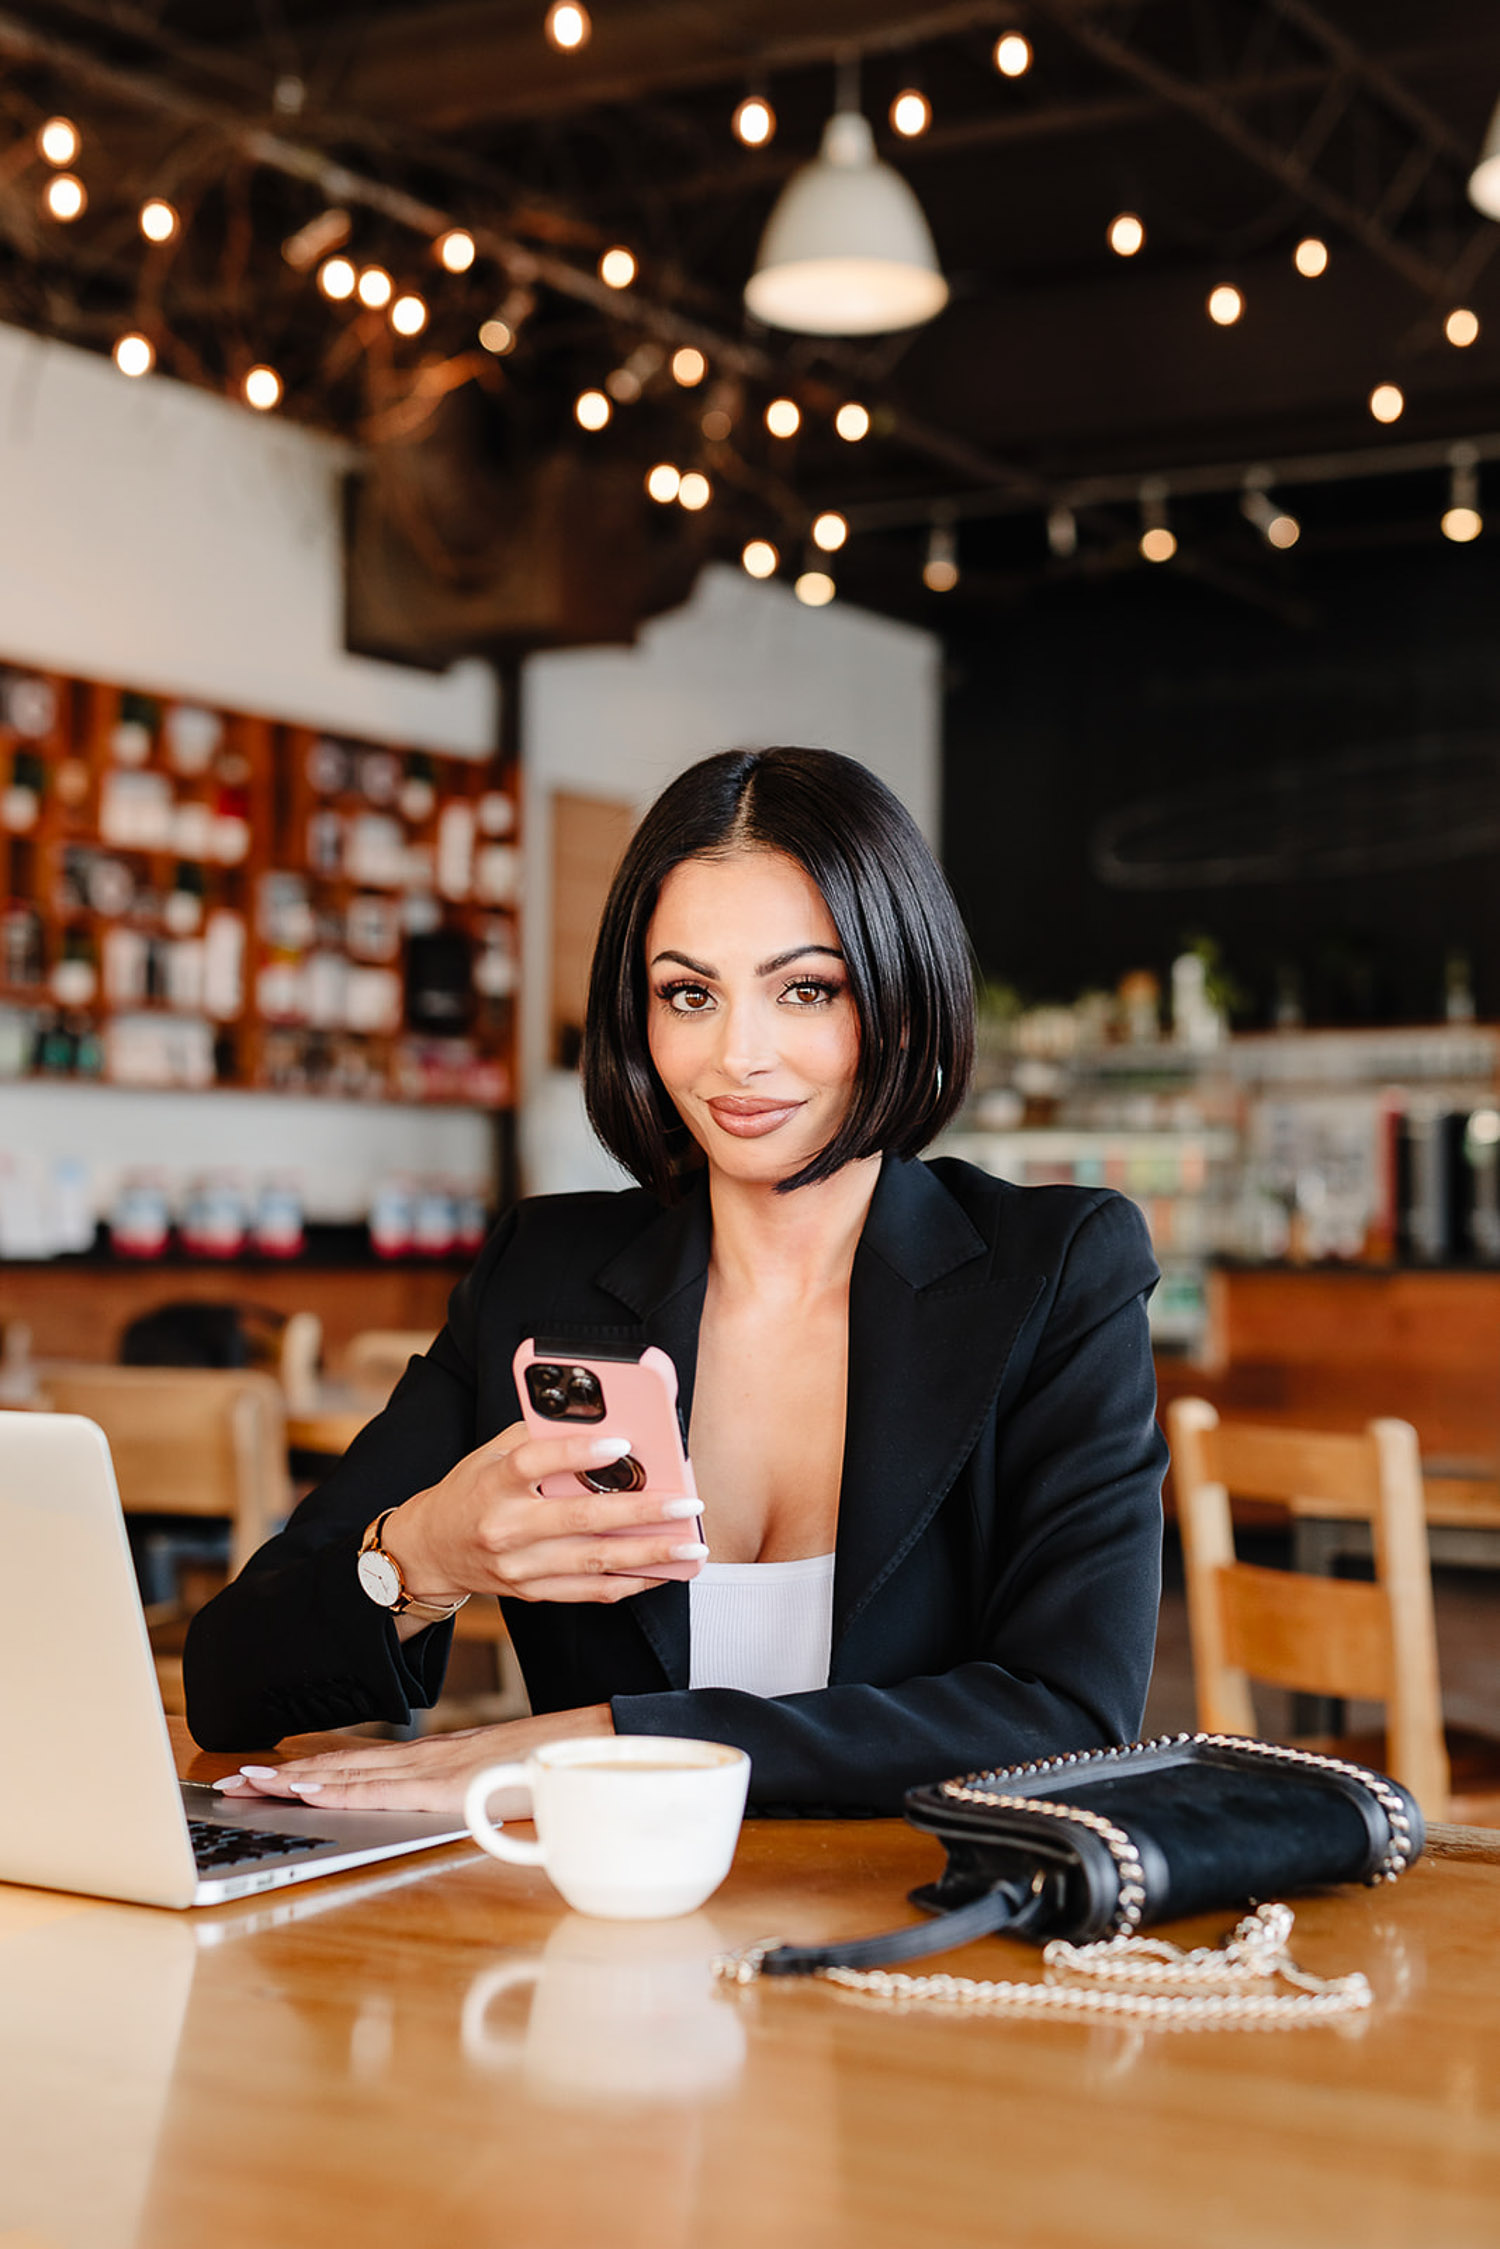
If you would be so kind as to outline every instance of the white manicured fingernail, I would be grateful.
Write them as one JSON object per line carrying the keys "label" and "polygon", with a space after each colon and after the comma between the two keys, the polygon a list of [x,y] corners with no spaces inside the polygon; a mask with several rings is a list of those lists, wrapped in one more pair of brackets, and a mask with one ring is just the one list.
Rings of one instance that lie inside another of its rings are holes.
{"label": "white manicured fingernail", "polygon": [[600,1460],[612,1460],[624,1457],[630,1451],[630,1440],[626,1438],[600,1438],[591,1441],[591,1450],[594,1457]]}
{"label": "white manicured fingernail", "polygon": [[251,1779],[279,1778],[279,1769],[264,1766],[245,1764],[239,1768],[240,1774]]}
{"label": "white manicured fingernail", "polygon": [[305,1794],[316,1794],[322,1792],[325,1784],[315,1781],[292,1780],[288,1784],[299,1796]]}
{"label": "white manicured fingernail", "polygon": [[681,1544],[671,1547],[670,1554],[672,1559],[686,1561],[707,1559],[709,1550],[706,1544],[695,1542]]}
{"label": "white manicured fingernail", "polygon": [[701,1512],[701,1503],[698,1499],[685,1497],[664,1502],[661,1507],[662,1520],[683,1520],[697,1517]]}

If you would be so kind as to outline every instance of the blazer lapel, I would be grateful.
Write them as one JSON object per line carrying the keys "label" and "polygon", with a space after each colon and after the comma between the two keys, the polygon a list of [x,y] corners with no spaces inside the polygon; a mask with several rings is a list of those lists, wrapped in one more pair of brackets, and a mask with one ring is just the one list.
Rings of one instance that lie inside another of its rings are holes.
{"label": "blazer lapel", "polygon": [[851,1290],[847,1415],[836,1546],[833,1635],[835,1679],[838,1647],[849,1628],[919,1539],[962,1468],[995,1401],[1017,1333],[1043,1286],[1043,1275],[997,1272],[997,1254],[932,1171],[920,1163],[886,1157],[855,1260]]}

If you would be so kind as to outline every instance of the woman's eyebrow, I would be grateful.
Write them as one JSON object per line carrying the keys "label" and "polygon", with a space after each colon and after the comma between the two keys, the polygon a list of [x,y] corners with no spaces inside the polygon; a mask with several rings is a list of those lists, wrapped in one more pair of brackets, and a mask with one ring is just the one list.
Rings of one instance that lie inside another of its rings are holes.
{"label": "woman's eyebrow", "polygon": [[[758,965],[754,973],[761,977],[773,974],[801,958],[816,955],[842,961],[844,956],[839,948],[811,943],[790,948]],[[717,972],[711,967],[677,950],[667,949],[654,956],[649,964],[652,969],[665,962],[674,963],[710,980],[717,980]]]}

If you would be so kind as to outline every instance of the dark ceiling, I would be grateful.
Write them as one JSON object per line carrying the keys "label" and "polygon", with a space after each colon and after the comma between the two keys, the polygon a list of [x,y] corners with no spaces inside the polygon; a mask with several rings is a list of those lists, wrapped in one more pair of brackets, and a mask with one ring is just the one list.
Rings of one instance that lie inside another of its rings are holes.
{"label": "dark ceiling", "polygon": [[[1315,544],[1435,535],[1452,441],[1500,438],[1500,230],[1471,209],[1464,186],[1500,88],[1500,7],[1490,0],[1043,0],[901,8],[889,0],[598,0],[588,47],[563,55],[544,39],[539,0],[0,0],[0,318],[107,351],[124,328],[144,329],[165,372],[231,390],[252,362],[270,361],[287,383],[282,411],[382,447],[418,447],[440,429],[449,495],[456,462],[478,462],[473,490],[561,449],[635,480],[661,457],[707,469],[716,495],[700,519],[669,511],[683,551],[735,554],[747,536],[770,535],[794,572],[815,510],[844,509],[854,532],[837,568],[841,589],[905,615],[1009,600],[1040,576],[1137,567],[1138,483],[1163,476],[1183,539],[1176,563],[1227,593],[1296,616],[1296,557],[1269,553],[1239,514],[1238,483],[1247,465],[1271,465]],[[739,296],[776,190],[808,156],[855,56],[861,104],[926,208],[953,297],[928,329],[857,345],[788,338],[746,322]],[[331,203],[351,212],[350,252],[426,295],[430,325],[404,344],[378,314],[329,305],[281,244]],[[638,349],[692,338],[707,351],[708,383],[684,392],[646,351],[644,391],[596,438],[580,439],[571,405]],[[71,227],[39,218],[35,127],[55,111],[79,122],[89,210]],[[924,594],[918,568],[931,521],[956,519],[964,574],[955,596]],[[766,149],[740,148],[729,115],[752,85],[769,92],[779,129]],[[437,270],[427,236],[443,222],[473,229],[480,255],[462,278]],[[161,250],[141,242],[135,212],[149,193],[169,195],[185,225]],[[905,142],[886,123],[892,95],[909,85],[931,100],[931,131]],[[500,360],[477,348],[478,326],[503,303],[525,314],[516,351]],[[596,280],[599,251],[618,241],[641,261],[636,286],[619,297]],[[991,66],[996,35],[1015,26],[1034,44],[1033,68],[1008,80]],[[782,389],[803,404],[803,431],[790,443],[767,436],[761,410]],[[1105,228],[1121,208],[1143,216],[1147,246],[1130,261],[1110,253]],[[1206,318],[1208,290],[1226,280],[1244,292],[1245,318],[1226,329]],[[842,444],[830,416],[850,396],[876,417],[863,444]],[[1366,401],[1381,380],[1406,394],[1402,420],[1382,431]],[[1048,546],[1046,515],[1061,500],[1077,513],[1077,551]],[[1291,252],[1308,232],[1328,242],[1328,272],[1302,280]],[[1344,478],[1343,455],[1412,462],[1406,476]],[[1478,342],[1455,349],[1442,326],[1455,304],[1478,313]],[[729,415],[728,438],[704,439],[707,404]]]}

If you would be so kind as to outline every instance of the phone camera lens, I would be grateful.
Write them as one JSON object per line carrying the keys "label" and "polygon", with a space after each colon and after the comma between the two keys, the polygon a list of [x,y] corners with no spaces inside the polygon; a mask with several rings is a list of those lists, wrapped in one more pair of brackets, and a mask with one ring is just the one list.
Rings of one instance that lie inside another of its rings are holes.
{"label": "phone camera lens", "polygon": [[585,1368],[575,1367],[570,1372],[567,1385],[569,1400],[574,1406],[582,1408],[591,1407],[599,1403],[601,1396],[600,1384],[595,1376]]}
{"label": "phone camera lens", "polygon": [[565,1386],[563,1370],[553,1365],[537,1365],[528,1370],[528,1385],[533,1400],[539,1412],[551,1418],[562,1418],[567,1412],[568,1396]]}

